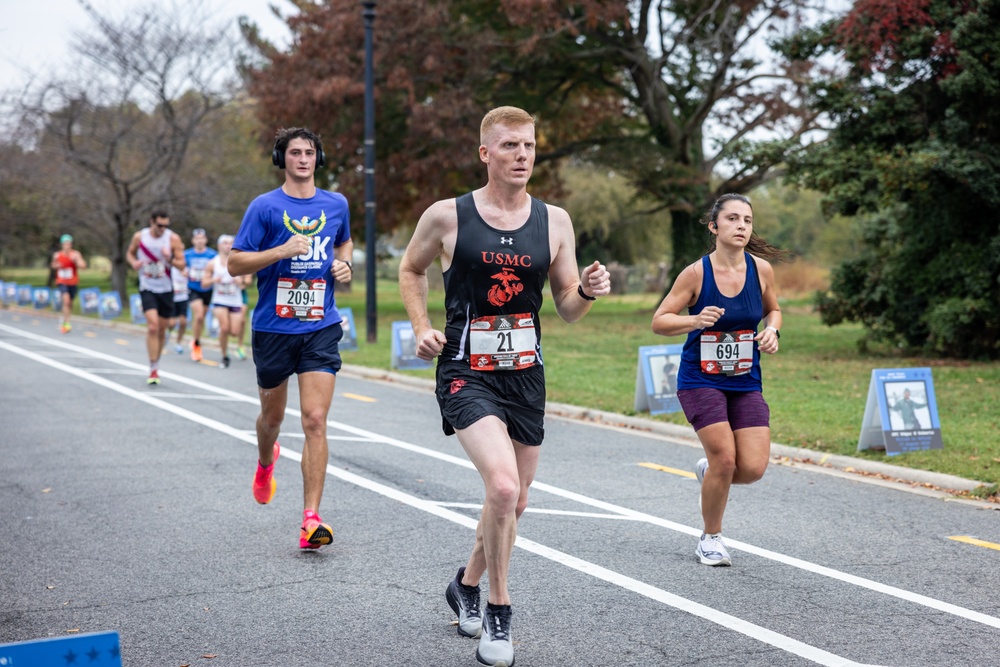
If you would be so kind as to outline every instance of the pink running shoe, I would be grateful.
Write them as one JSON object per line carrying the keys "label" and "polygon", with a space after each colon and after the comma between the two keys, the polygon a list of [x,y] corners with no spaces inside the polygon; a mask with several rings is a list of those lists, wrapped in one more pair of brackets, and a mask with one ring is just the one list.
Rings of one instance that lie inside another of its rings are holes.
{"label": "pink running shoe", "polygon": [[331,527],[327,524],[323,523],[319,515],[314,512],[307,512],[304,518],[300,531],[300,549],[317,549],[332,542],[333,532]]}
{"label": "pink running shoe", "polygon": [[261,504],[267,504],[272,500],[276,491],[276,481],[273,474],[274,466],[280,454],[280,446],[278,442],[274,442],[274,460],[271,465],[265,468],[258,462],[257,470],[253,482],[253,495],[256,501]]}

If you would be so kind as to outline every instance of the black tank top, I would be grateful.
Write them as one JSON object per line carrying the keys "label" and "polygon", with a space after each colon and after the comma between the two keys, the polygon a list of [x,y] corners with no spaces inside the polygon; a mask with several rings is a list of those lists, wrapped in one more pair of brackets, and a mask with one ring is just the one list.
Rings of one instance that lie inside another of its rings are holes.
{"label": "black tank top", "polygon": [[538,315],[542,302],[542,294],[551,262],[547,206],[532,196],[530,214],[524,225],[513,231],[503,231],[489,226],[476,209],[472,193],[456,198],[457,220],[457,235],[451,267],[443,273],[447,316],[445,333],[447,342],[439,359],[443,361],[458,360],[470,362],[470,323],[480,318],[495,316],[529,314],[534,321],[536,363],[541,364],[541,329]]}

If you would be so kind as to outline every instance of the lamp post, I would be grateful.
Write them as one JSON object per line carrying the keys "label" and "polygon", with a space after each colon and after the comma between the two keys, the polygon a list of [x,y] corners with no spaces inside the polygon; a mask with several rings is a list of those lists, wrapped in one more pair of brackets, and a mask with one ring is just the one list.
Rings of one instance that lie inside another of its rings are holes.
{"label": "lamp post", "polygon": [[365,216],[366,254],[366,332],[368,343],[375,343],[377,339],[376,259],[375,147],[374,121],[373,34],[376,0],[363,0],[364,37],[365,53],[365,98],[364,103],[365,125]]}

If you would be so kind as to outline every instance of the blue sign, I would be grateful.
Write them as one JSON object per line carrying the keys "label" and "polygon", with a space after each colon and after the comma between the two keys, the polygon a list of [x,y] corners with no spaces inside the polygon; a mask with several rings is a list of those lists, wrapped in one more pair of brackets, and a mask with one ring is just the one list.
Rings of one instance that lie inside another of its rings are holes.
{"label": "blue sign", "polygon": [[3,285],[3,302],[6,304],[13,304],[17,302],[18,287],[17,283],[11,282],[5,282]]}
{"label": "blue sign", "polygon": [[112,291],[99,294],[99,305],[98,309],[101,319],[113,319],[121,315],[122,309],[122,304],[121,299],[117,291]]}
{"label": "blue sign", "polygon": [[104,633],[93,633],[4,644],[0,644],[0,666],[19,667],[23,666],[42,667],[46,666],[85,665],[96,667],[122,667],[119,637],[115,631]]}
{"label": "blue sign", "polygon": [[129,306],[131,322],[134,324],[145,324],[146,320],[143,309],[141,296],[138,294],[132,294],[129,298]]}
{"label": "blue sign", "polygon": [[408,370],[433,369],[435,363],[431,360],[424,360],[416,356],[416,342],[411,323],[407,321],[393,321],[392,327],[391,367],[395,369]]}
{"label": "blue sign", "polygon": [[651,415],[681,411],[681,407],[677,397],[677,377],[683,345],[678,343],[670,345],[644,346],[639,348],[635,393],[635,411],[649,411]]}
{"label": "blue sign", "polygon": [[17,304],[21,306],[30,306],[33,302],[33,288],[29,285],[17,285]]}
{"label": "blue sign", "polygon": [[858,451],[865,449],[885,450],[886,454],[893,455],[914,451],[943,448],[931,369],[926,367],[902,369],[873,369],[858,445]]}
{"label": "blue sign", "polygon": [[55,288],[50,290],[50,304],[53,310],[60,311],[62,306],[62,294],[61,289]]}
{"label": "blue sign", "polygon": [[342,318],[341,326],[343,331],[343,336],[338,345],[338,350],[354,350],[358,349],[355,325],[352,308],[337,308]]}
{"label": "blue sign", "polygon": [[42,309],[50,307],[50,289],[47,287],[32,287],[32,298],[34,309]]}
{"label": "blue sign", "polygon": [[100,289],[95,287],[81,289],[78,293],[81,305],[81,311],[86,314],[94,314],[99,312],[100,293]]}

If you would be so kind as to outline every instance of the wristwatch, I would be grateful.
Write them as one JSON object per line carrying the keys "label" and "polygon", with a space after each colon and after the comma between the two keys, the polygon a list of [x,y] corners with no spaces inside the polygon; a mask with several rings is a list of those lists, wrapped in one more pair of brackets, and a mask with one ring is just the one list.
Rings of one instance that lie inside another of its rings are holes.
{"label": "wristwatch", "polygon": [[780,339],[780,330],[773,326],[768,326],[764,329],[768,329],[773,331],[778,339]]}

